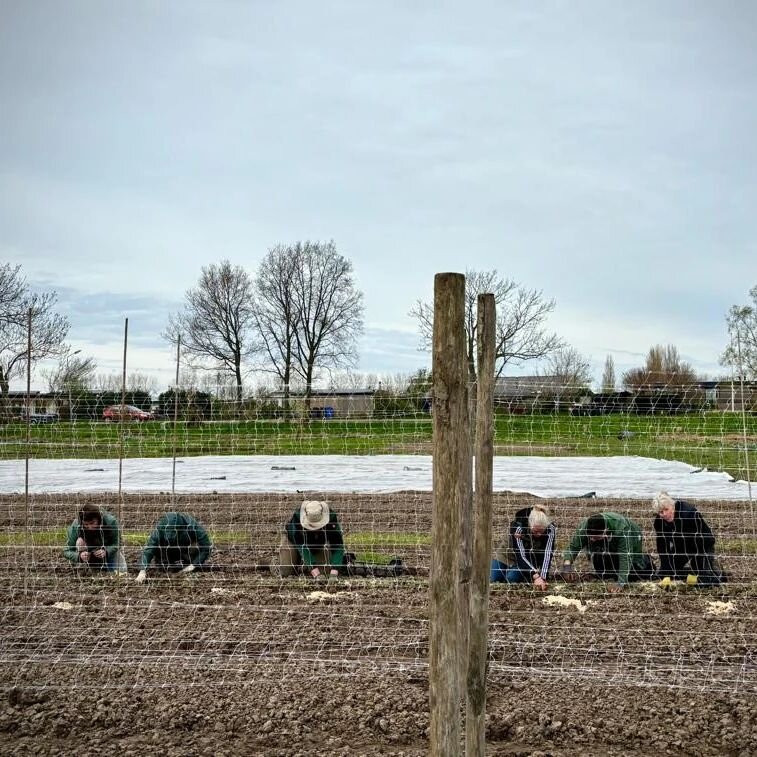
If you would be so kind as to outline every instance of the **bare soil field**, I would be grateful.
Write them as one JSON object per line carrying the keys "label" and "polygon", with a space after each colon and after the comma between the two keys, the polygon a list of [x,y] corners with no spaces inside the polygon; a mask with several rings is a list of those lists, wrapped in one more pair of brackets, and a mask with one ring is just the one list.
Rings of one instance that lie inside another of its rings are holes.
{"label": "bare soil field", "polygon": [[[120,503],[115,496],[33,496],[27,513],[22,497],[0,497],[0,593],[2,597],[0,647],[0,751],[4,754],[121,755],[422,755],[428,751],[428,587],[425,579],[430,555],[431,494],[414,492],[350,495],[309,492],[289,495],[232,494],[208,496],[126,495]],[[692,755],[745,755],[757,753],[757,559],[748,503],[697,502],[717,534],[730,582],[714,591],[681,586],[664,593],[654,584],[639,584],[613,595],[600,582],[569,586],[553,583],[547,596],[528,589],[498,585],[491,588],[487,740],[491,755]],[[341,517],[349,549],[401,557],[413,574],[394,578],[344,577],[332,591],[304,579],[278,579],[268,572],[282,526],[304,497],[326,497]],[[183,579],[154,575],[142,587],[133,583],[139,538],[164,510],[188,510],[219,535],[210,570]],[[50,531],[68,524],[83,501],[97,501],[121,517],[127,537],[128,578],[79,574],[62,559],[61,545],[48,543]],[[579,517],[605,508],[628,513],[651,530],[647,501],[566,499],[551,501],[562,549]],[[495,500],[495,539],[501,538],[513,511],[533,498],[501,492]]]}

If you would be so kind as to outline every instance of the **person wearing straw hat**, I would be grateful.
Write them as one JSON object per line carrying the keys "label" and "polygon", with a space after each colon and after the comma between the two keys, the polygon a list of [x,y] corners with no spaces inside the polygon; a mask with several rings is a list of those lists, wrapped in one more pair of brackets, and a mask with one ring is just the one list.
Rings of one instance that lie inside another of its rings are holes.
{"label": "person wearing straw hat", "polygon": [[715,537],[710,527],[696,507],[684,501],[675,499],[666,492],[660,492],[652,499],[652,510],[655,514],[653,524],[660,563],[659,575],[663,586],[667,586],[674,580],[686,580],[689,585],[715,586],[724,582],[725,578],[715,559]]}
{"label": "person wearing straw hat", "polygon": [[115,516],[95,505],[85,504],[80,509],[76,518],[69,527],[67,533],[67,545],[64,550],[64,556],[79,569],[100,570],[124,574],[128,571],[121,545],[119,524]]}
{"label": "person wearing straw hat", "polygon": [[142,554],[139,573],[135,580],[138,584],[145,581],[148,567],[154,561],[161,570],[176,571],[184,575],[190,574],[204,564],[212,552],[212,542],[207,532],[191,514],[178,512],[169,512],[160,517],[149,537]]}
{"label": "person wearing straw hat", "polygon": [[344,563],[344,537],[337,515],[325,501],[305,500],[286,524],[280,547],[279,560],[280,575],[285,578],[301,571],[318,580],[328,571],[330,580],[337,580],[339,573],[339,568]]}

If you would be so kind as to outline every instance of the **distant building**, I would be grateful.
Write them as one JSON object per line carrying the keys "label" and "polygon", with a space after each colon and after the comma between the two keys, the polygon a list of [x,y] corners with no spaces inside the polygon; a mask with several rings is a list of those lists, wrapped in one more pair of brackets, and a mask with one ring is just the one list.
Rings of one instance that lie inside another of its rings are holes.
{"label": "distant building", "polygon": [[495,410],[514,413],[520,413],[556,410],[566,410],[578,395],[584,394],[586,387],[567,386],[563,377],[554,376],[514,376],[500,377],[496,379],[493,395]]}
{"label": "distant building", "polygon": [[59,393],[32,391],[28,394],[24,391],[11,391],[4,395],[10,415],[14,417],[20,417],[25,416],[27,412],[31,414],[53,414],[58,412],[62,403],[66,401],[65,396]]}
{"label": "distant building", "polygon": [[[740,380],[720,379],[709,381],[700,381],[697,385],[704,393],[706,403],[710,408],[726,411],[737,412],[742,410],[742,386]],[[757,381],[743,381],[743,407],[748,411],[757,411]]]}
{"label": "distant building", "polygon": [[[309,412],[312,417],[352,417],[372,415],[375,407],[375,390],[312,390],[309,400]],[[289,408],[304,413],[307,409],[308,403],[303,393],[293,393],[289,392]],[[285,403],[285,393],[281,391],[274,391],[269,395],[271,401],[275,403],[278,407],[283,408]]]}

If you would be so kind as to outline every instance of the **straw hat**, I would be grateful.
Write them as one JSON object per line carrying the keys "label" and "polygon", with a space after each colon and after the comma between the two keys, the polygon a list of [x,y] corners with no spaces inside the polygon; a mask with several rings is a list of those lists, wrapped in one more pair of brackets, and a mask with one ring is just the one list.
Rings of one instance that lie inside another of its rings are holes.
{"label": "straw hat", "polygon": [[324,501],[307,500],[302,502],[300,510],[300,522],[303,527],[308,530],[317,530],[324,527],[329,521],[330,515],[328,503]]}

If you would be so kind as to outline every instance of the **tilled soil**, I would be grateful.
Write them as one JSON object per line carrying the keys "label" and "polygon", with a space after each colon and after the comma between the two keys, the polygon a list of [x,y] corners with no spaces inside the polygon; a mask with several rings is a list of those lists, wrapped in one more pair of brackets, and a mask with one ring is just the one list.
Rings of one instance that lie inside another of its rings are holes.
{"label": "tilled soil", "polygon": [[[211,558],[216,569],[181,579],[155,575],[142,587],[127,578],[81,575],[65,564],[58,547],[20,545],[14,535],[0,552],[2,615],[0,641],[0,752],[14,754],[233,755],[420,755],[428,752],[428,585],[422,575],[428,568],[430,545],[374,547],[398,556],[421,575],[396,578],[343,578],[335,589],[301,579],[278,580],[265,569],[276,551],[281,527],[304,495],[235,495],[209,497],[128,496],[122,500],[58,495],[32,498],[28,513],[21,498],[0,498],[0,534],[39,533],[69,523],[81,501],[96,500],[120,515],[127,532],[142,533],[167,509],[190,510],[211,528],[236,535]],[[757,569],[748,538],[748,504],[697,503],[730,551],[722,557],[732,581],[715,591],[680,586],[664,593],[653,584],[637,585],[611,595],[603,584],[550,585],[549,598],[525,588],[491,587],[486,740],[490,754],[677,754],[757,754],[757,615],[754,586]],[[341,516],[350,549],[350,534],[430,533],[431,495],[410,492],[390,495],[324,495]],[[562,548],[579,517],[604,508],[627,512],[651,529],[646,501],[554,500]],[[501,493],[495,501],[495,533],[501,536],[513,511],[531,498]],[[139,552],[136,546],[126,549],[132,571]]]}

